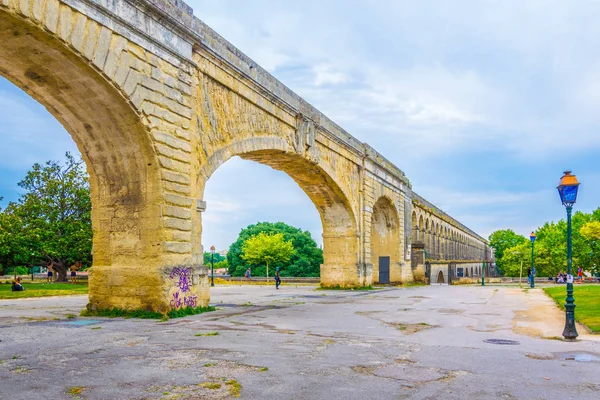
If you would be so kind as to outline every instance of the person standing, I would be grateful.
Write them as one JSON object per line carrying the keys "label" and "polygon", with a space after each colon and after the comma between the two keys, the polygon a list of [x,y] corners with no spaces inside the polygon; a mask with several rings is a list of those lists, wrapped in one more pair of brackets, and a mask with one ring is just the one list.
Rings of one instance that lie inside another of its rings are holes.
{"label": "person standing", "polygon": [[71,283],[74,284],[77,282],[77,275],[76,271],[80,269],[82,264],[81,262],[77,262],[70,266],[71,276]]}
{"label": "person standing", "polygon": [[245,274],[245,276],[248,282],[249,281],[251,280],[251,272],[250,268],[248,268]]}
{"label": "person standing", "polygon": [[279,287],[281,283],[281,281],[279,267],[276,268],[275,279],[276,289],[279,289]]}
{"label": "person standing", "polygon": [[580,283],[584,282],[583,281],[583,270],[581,266],[579,266],[578,269],[577,274],[579,282]]}
{"label": "person standing", "polygon": [[53,263],[52,261],[48,264],[47,269],[47,282],[52,283],[53,271]]}

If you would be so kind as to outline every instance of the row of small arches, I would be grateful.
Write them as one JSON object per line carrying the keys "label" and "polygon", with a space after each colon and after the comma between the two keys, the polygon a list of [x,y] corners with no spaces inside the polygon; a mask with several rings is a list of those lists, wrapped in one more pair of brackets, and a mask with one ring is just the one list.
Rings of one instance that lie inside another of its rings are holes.
{"label": "row of small arches", "polygon": [[485,259],[487,247],[485,243],[475,239],[443,222],[438,221],[432,217],[426,215],[418,214],[413,210],[412,219],[412,243],[424,243],[426,258],[430,259],[451,260],[474,260]]}

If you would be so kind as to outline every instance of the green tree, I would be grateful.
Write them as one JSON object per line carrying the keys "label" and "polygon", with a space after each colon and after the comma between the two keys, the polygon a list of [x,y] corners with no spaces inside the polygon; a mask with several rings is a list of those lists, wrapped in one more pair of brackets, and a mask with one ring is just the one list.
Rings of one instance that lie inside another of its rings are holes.
{"label": "green tree", "polygon": [[[209,252],[204,252],[204,265],[206,265],[210,266],[212,258],[213,255]],[[214,255],[214,261],[215,265],[220,262],[227,259],[226,258],[226,257],[219,254],[215,252]]]}
{"label": "green tree", "polygon": [[[81,159],[75,159],[70,153],[66,153],[66,161],[64,165],[56,161],[49,161],[43,166],[36,163],[19,184],[25,191],[16,203],[11,202],[3,213],[1,222],[3,230],[11,231],[9,235],[0,235],[3,241],[0,248],[5,248],[7,243],[12,243],[16,246],[13,254],[9,255],[14,263],[31,266],[52,261],[57,272],[59,281],[66,280],[66,274],[69,264],[81,260],[86,266],[91,263],[92,230],[91,223],[91,204],[88,179]],[[5,238],[11,236],[10,240]]]}
{"label": "green tree", "polygon": [[[296,276],[300,277],[309,276],[319,276],[320,272],[320,266],[323,262],[323,251],[319,248],[309,232],[294,227],[281,222],[274,223],[266,222],[258,222],[260,223],[250,225],[241,231],[236,241],[231,245],[227,256],[230,274],[234,276],[243,276],[246,270],[251,265],[242,258],[242,246],[245,240],[262,232],[269,234],[283,233],[285,241],[291,241],[294,247],[294,253],[286,264],[280,263],[276,263],[271,266],[276,267],[280,267],[282,276]],[[260,268],[253,270],[253,276],[264,276],[265,271]]]}
{"label": "green tree", "polygon": [[284,235],[280,233],[270,235],[264,232],[260,232],[259,234],[246,240],[242,246],[242,258],[249,263],[255,265],[265,264],[266,268],[266,276],[269,277],[269,264],[287,262],[294,252],[294,248],[291,242],[284,239]]}
{"label": "green tree", "polygon": [[506,275],[505,268],[503,261],[505,250],[526,242],[528,240],[523,236],[517,234],[509,228],[504,230],[498,230],[492,233],[489,237],[489,244],[495,251],[496,264],[501,274]]}
{"label": "green tree", "polygon": [[15,267],[27,265],[31,254],[31,246],[23,232],[24,225],[19,217],[9,212],[0,210],[0,274],[9,274],[13,271]]}
{"label": "green tree", "polygon": [[224,269],[222,268],[228,269],[229,267],[229,265],[227,259],[224,259],[214,264],[214,268],[217,269]]}
{"label": "green tree", "polygon": [[503,274],[506,276],[515,277],[524,276],[527,280],[527,269],[531,264],[531,250],[530,243],[526,242],[522,242],[522,243],[504,250],[502,258],[503,268]]}
{"label": "green tree", "polygon": [[583,239],[588,245],[591,265],[593,272],[597,274],[600,273],[600,221],[592,221],[585,224],[581,227],[579,231]]}

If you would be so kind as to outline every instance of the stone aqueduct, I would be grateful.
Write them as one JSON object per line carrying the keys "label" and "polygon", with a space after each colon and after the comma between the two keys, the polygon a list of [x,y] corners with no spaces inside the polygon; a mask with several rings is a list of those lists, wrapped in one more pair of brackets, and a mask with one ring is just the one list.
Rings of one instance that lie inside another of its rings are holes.
{"label": "stone aqueduct", "polygon": [[322,285],[350,287],[380,281],[379,256],[389,256],[389,281],[405,282],[424,277],[423,248],[427,259],[479,261],[489,257],[485,240],[414,193],[404,173],[368,145],[357,140],[258,66],[193,15],[191,8],[177,0],[0,0],[0,74],[31,95],[51,112],[71,134],[86,162],[91,185],[94,265],[90,272],[90,307],[165,310],[182,305],[208,305],[209,294],[200,241],[202,229],[203,193],[207,180],[220,165],[235,156],[265,164],[289,175],[304,190],[319,212],[323,226],[324,263],[321,267]]}

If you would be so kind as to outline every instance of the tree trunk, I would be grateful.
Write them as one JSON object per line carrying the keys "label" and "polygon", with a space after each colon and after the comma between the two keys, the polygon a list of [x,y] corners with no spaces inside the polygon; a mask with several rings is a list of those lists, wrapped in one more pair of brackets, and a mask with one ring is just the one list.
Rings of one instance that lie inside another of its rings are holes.
{"label": "tree trunk", "polygon": [[53,269],[56,273],[56,282],[67,282],[67,261],[65,260],[60,260],[59,262],[55,262],[53,266]]}

